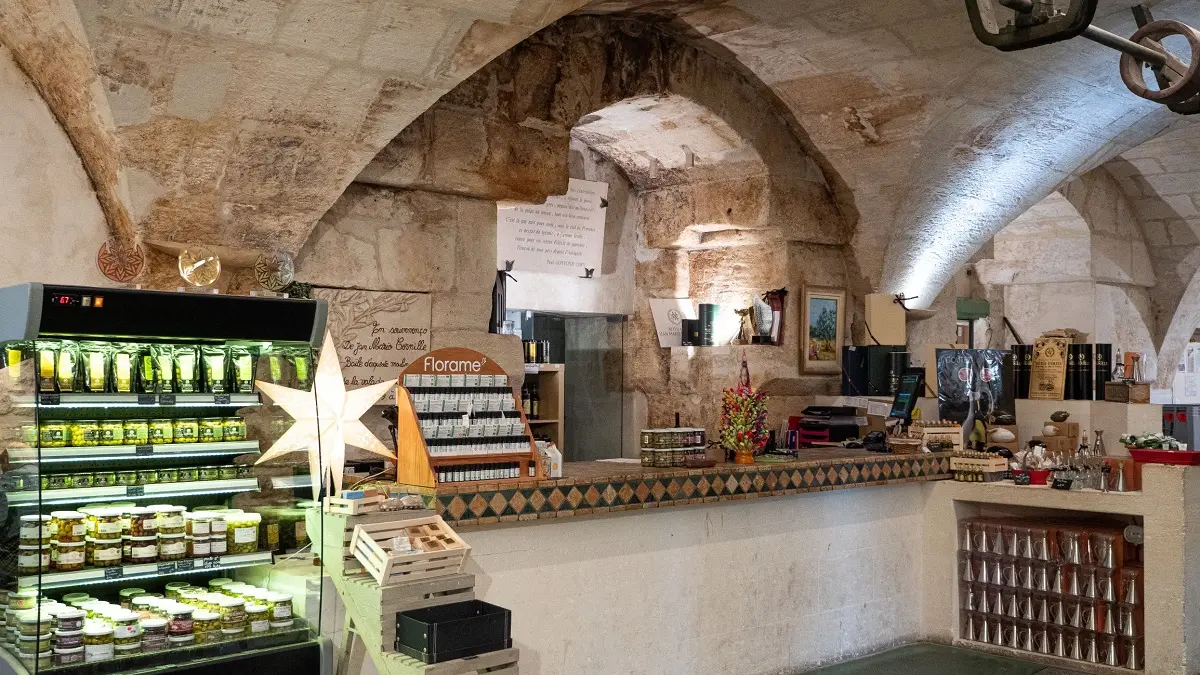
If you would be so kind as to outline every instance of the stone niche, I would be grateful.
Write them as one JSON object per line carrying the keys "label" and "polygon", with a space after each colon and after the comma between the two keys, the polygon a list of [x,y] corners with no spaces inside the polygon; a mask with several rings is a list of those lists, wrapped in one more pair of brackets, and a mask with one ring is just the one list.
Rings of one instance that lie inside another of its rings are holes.
{"label": "stone niche", "polygon": [[[486,331],[494,276],[496,201],[541,202],[548,195],[565,193],[569,177],[607,181],[610,187],[604,263],[593,279],[521,273],[508,305],[514,308],[625,315],[623,376],[607,378],[626,395],[626,453],[636,453],[636,428],[673,424],[675,411],[687,423],[716,428],[721,390],[736,383],[741,358],[748,360],[753,382],[775,395],[773,414],[795,414],[811,395],[836,392],[837,377],[802,375],[799,370],[799,301],[803,284],[847,288],[850,309],[859,304],[861,276],[844,253],[852,232],[837,205],[822,159],[811,149],[800,126],[767,86],[657,20],[571,15],[530,37],[476,72],[406,128],[364,169],[319,224],[298,258],[298,277],[313,283],[433,293],[435,343],[438,330]],[[751,297],[782,286],[789,290],[784,345],[667,350],[659,347],[647,299],[685,296],[734,308],[748,307]]]}

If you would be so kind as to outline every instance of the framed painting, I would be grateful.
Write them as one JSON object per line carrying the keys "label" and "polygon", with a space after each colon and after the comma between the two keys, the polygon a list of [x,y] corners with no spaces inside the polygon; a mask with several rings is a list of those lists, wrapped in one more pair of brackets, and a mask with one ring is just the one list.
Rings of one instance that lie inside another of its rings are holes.
{"label": "framed painting", "polygon": [[845,306],[845,291],[841,289],[805,286],[802,293],[801,358],[801,372],[811,374],[840,374],[842,367],[842,346],[844,342]]}

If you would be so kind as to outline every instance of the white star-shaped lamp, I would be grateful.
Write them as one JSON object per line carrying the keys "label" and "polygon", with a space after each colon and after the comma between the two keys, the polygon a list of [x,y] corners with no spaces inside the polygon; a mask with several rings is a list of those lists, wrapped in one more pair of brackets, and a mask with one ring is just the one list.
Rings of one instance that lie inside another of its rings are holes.
{"label": "white star-shaped lamp", "polygon": [[322,482],[329,486],[329,494],[336,496],[341,491],[346,445],[357,447],[395,461],[396,457],[361,421],[360,417],[391,389],[397,386],[398,380],[392,380],[350,391],[346,390],[338,357],[331,337],[327,331],[316,371],[313,391],[298,390],[260,381],[255,382],[259,389],[296,421],[255,464],[260,464],[286,454],[297,452],[308,452],[314,500],[318,499]]}

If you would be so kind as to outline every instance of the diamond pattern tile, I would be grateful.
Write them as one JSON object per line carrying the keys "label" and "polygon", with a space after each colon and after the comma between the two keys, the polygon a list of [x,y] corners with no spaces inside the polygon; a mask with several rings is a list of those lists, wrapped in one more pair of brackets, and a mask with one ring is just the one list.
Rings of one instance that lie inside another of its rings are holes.
{"label": "diamond pattern tile", "polygon": [[494,515],[497,516],[504,515],[506,507],[509,505],[509,499],[505,497],[502,493],[496,491],[488,502]]}
{"label": "diamond pattern tile", "polygon": [[529,504],[528,500],[521,491],[517,491],[510,499],[510,504],[514,513],[521,514],[525,512],[525,508]]}
{"label": "diamond pattern tile", "polygon": [[480,493],[476,493],[471,500],[469,504],[469,511],[476,517],[482,517],[488,506],[488,501]]}
{"label": "diamond pattern tile", "polygon": [[640,481],[636,490],[636,496],[639,503],[645,503],[649,497],[650,493],[650,489],[646,482]]}
{"label": "diamond pattern tile", "polygon": [[584,493],[584,499],[587,505],[594,508],[601,505],[600,501],[602,492],[597,489],[595,485],[591,485]]}
{"label": "diamond pattern tile", "polygon": [[570,504],[571,508],[578,508],[583,501],[584,497],[583,493],[576,487],[572,486],[566,495],[566,501]]}
{"label": "diamond pattern tile", "polygon": [[620,488],[617,492],[617,498],[621,504],[629,504],[634,495],[634,490],[628,482],[622,484]]}
{"label": "diamond pattern tile", "polygon": [[663,497],[666,493],[666,489],[661,480],[656,480],[651,488],[650,493],[655,501],[661,501]]}
{"label": "diamond pattern tile", "polygon": [[555,511],[560,510],[566,501],[566,497],[559,488],[554,488],[547,497],[547,502]]}

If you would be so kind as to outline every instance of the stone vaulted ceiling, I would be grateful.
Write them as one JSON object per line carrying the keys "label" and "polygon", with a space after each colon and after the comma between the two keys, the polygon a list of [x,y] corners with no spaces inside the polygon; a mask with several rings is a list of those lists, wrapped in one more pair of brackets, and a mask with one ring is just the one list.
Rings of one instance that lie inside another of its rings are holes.
{"label": "stone vaulted ceiling", "polygon": [[[63,64],[14,52],[70,134],[100,192],[122,198],[120,175],[128,177],[127,211],[145,238],[298,251],[319,219],[358,172],[405,126],[463,79],[525,37],[583,4],[575,0],[79,0],[73,10],[67,1],[0,0],[0,41],[9,44],[51,22],[83,27],[69,35],[89,52],[109,110],[82,117],[75,108],[89,103],[48,95]],[[1174,119],[1169,112],[1129,95],[1117,78],[1115,53],[1082,40],[1007,55],[979,46],[969,31],[962,0],[757,0],[658,2],[597,2],[583,11],[647,12],[669,17],[676,30],[775,89],[824,163],[855,227],[854,246],[860,268],[874,286],[932,300],[951,273],[991,235],[1066,179],[1157,134]],[[1106,2],[1096,23],[1127,36],[1135,28],[1126,2]],[[1200,23],[1200,2],[1173,0],[1154,5],[1155,16]],[[100,166],[113,152],[84,152],[89,138],[102,139],[114,136],[119,168]],[[111,225],[119,226],[121,205],[102,202]],[[73,82],[79,82],[79,61],[71,63]]]}

